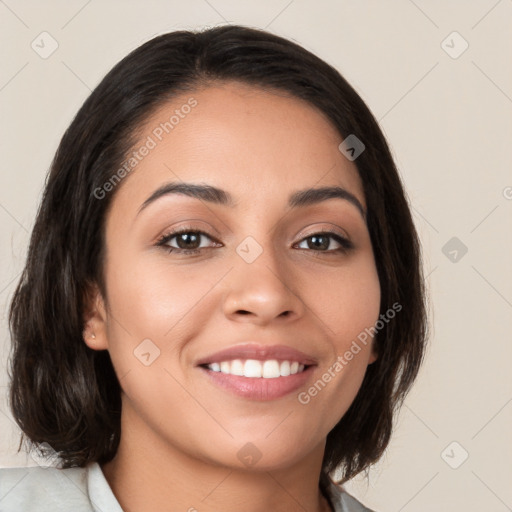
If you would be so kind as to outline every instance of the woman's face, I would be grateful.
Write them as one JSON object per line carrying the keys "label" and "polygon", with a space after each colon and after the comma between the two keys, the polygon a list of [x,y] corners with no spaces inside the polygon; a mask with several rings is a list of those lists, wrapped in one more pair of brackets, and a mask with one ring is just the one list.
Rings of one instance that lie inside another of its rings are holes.
{"label": "woman's face", "polygon": [[[232,467],[279,468],[322,449],[327,435],[354,401],[368,365],[375,360],[371,344],[358,342],[358,336],[379,319],[380,287],[367,226],[357,203],[366,208],[362,185],[355,166],[337,148],[343,139],[320,112],[303,101],[232,82],[183,95],[158,110],[146,124],[131,160],[132,169],[119,185],[107,218],[105,271],[108,306],[92,324],[97,339],[86,341],[94,349],[108,349],[123,391],[123,429],[149,446]],[[184,188],[185,183],[215,188],[215,192],[161,193],[154,192],[173,183]],[[342,195],[305,195],[297,202],[298,192],[338,186]],[[168,236],[173,230],[184,230],[183,235]]]}

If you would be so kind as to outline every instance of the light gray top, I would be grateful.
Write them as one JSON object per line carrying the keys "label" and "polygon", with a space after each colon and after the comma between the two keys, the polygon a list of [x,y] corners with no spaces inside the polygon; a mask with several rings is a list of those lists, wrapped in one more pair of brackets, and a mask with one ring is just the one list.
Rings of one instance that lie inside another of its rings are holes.
{"label": "light gray top", "polygon": [[[77,468],[59,469],[55,467],[42,467],[0,468],[0,512],[124,512],[111,489],[98,463],[94,462],[83,468]],[[372,512],[343,489],[331,483],[329,492],[335,512]]]}

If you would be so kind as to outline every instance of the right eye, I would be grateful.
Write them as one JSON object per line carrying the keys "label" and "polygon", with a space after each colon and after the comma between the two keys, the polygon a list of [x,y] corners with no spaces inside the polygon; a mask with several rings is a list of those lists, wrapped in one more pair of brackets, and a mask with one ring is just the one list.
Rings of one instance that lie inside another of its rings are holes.
{"label": "right eye", "polygon": [[[201,243],[203,237],[212,240],[214,239],[208,234],[202,231],[189,228],[181,228],[178,230],[165,234],[157,241],[156,245],[164,248],[168,253],[195,254],[199,253],[206,247],[200,247]],[[175,239],[177,246],[169,245],[169,242]]]}

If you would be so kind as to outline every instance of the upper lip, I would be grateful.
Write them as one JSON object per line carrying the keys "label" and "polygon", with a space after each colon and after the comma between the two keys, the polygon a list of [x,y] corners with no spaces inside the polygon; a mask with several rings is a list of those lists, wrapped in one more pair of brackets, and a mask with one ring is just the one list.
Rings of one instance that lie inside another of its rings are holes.
{"label": "upper lip", "polygon": [[263,345],[255,343],[246,343],[233,346],[209,355],[198,360],[196,364],[198,366],[207,364],[216,363],[238,359],[246,360],[251,359],[263,361],[264,360],[296,361],[300,364],[309,365],[313,365],[317,364],[317,360],[313,357],[289,346],[283,345]]}

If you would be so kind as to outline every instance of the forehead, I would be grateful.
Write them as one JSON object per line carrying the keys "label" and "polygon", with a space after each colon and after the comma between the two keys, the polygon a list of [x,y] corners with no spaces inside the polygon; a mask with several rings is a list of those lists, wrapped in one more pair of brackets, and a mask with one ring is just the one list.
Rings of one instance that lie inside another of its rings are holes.
{"label": "forehead", "polygon": [[157,188],[168,181],[183,181],[209,184],[228,191],[237,199],[250,199],[252,204],[268,205],[269,201],[286,202],[292,191],[305,188],[338,185],[350,191],[365,205],[362,185],[355,165],[344,157],[338,148],[342,137],[325,115],[313,106],[284,92],[271,90],[234,82],[225,82],[182,94],[159,107],[138,130],[139,138],[132,150],[138,153],[135,167],[124,180],[114,201],[132,204],[135,209]]}

